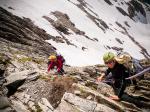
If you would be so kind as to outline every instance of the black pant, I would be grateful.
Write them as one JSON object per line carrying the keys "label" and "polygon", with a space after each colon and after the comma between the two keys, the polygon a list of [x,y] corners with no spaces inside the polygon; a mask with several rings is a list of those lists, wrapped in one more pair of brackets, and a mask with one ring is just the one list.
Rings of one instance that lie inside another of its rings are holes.
{"label": "black pant", "polygon": [[63,75],[64,73],[64,71],[62,67],[60,71],[58,71],[59,76],[60,75]]}
{"label": "black pant", "polygon": [[[132,96],[126,93],[123,93],[122,97],[121,95],[121,100],[124,101],[135,104],[136,106],[142,108],[140,107],[146,108],[150,108],[150,100],[147,99],[143,97],[137,96]],[[109,84],[107,85],[109,85],[113,87],[115,94],[118,94],[118,91],[119,89],[115,87],[112,77],[112,75],[110,74],[106,77],[105,81],[102,82]],[[126,86],[128,86],[132,83],[131,80],[126,80],[125,83],[126,81]],[[136,80],[133,80],[133,84],[136,85],[137,85]]]}
{"label": "black pant", "polygon": [[142,107],[145,108],[150,108],[150,100],[147,99],[143,97],[139,96],[133,96],[129,95],[126,93],[124,93],[121,98],[122,101],[124,101],[135,104],[136,106],[142,108]]}

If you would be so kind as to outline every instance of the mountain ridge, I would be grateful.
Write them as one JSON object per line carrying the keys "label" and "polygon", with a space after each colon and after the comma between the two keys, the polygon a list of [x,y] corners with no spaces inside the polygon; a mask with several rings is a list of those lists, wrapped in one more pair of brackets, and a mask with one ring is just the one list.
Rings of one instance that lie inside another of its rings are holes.
{"label": "mountain ridge", "polygon": [[[79,33],[77,38],[82,38],[87,41],[95,43],[101,41],[93,38],[93,40],[86,37],[86,33],[84,33],[75,25],[69,21],[70,16],[68,17],[64,13],[56,12],[61,14],[62,18],[60,18],[58,22],[56,17],[56,21],[51,22],[57,26],[54,26],[60,30],[57,31],[61,34],[60,38],[49,34],[44,30],[35,25],[33,20],[26,18],[22,18],[12,14],[6,10],[0,7],[0,42],[1,48],[0,59],[0,111],[8,112],[12,111],[19,112],[90,112],[88,111],[99,112],[99,111],[108,112],[108,111],[115,112],[120,111],[149,112],[150,103],[149,102],[150,90],[149,73],[144,74],[144,78],[138,81],[138,89],[134,89],[133,86],[129,86],[126,91],[129,95],[138,96],[142,99],[135,100],[135,102],[130,103],[127,101],[119,101],[121,102],[113,101],[107,97],[114,94],[113,89],[108,85],[104,83],[97,83],[96,81],[97,77],[101,75],[107,68],[105,65],[99,65],[79,67],[75,67],[64,64],[65,76],[59,76],[54,70],[47,74],[47,59],[50,53],[56,53],[58,49],[51,44],[46,42],[45,39],[50,39],[60,44],[69,41],[69,38],[64,38],[67,36],[71,38],[70,33],[74,34],[73,30],[78,33]],[[150,66],[150,60],[141,60],[141,64],[146,68]],[[85,52],[90,48],[86,46],[81,46],[82,52]],[[114,39],[120,44],[125,43],[119,37]],[[66,20],[68,25],[66,28],[62,22],[62,20],[65,24]],[[67,32],[68,34],[64,36],[63,31]],[[66,45],[69,46],[73,46],[73,49],[77,47],[73,45]],[[111,46],[104,46],[108,49]],[[141,106],[138,104],[145,104]],[[128,23],[125,24],[129,27]],[[117,49],[114,45],[114,49]],[[145,102],[142,102],[144,98]],[[88,60],[90,58],[86,57]],[[126,31],[124,28],[124,32]],[[82,59],[78,58],[80,59],[77,62]],[[69,30],[72,29],[73,31]]]}

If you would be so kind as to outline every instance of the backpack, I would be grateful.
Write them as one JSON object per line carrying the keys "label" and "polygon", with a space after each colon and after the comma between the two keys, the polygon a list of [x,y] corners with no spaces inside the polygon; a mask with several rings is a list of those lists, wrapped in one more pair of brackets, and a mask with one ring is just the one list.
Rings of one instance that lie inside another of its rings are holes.
{"label": "backpack", "polygon": [[61,60],[63,64],[65,61],[65,60],[63,56],[59,54],[60,55],[56,55],[57,59]]}
{"label": "backpack", "polygon": [[144,69],[142,65],[141,66],[140,61],[132,57],[129,53],[125,52],[118,52],[115,58],[115,59],[119,64],[123,64],[129,71],[131,75],[137,74],[138,73]]}

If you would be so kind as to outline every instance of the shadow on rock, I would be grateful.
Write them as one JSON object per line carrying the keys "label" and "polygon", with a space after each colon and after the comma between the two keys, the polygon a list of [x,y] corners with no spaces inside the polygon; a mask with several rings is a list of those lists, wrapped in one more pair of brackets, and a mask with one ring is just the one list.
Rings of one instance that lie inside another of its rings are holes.
{"label": "shadow on rock", "polygon": [[24,84],[25,80],[25,79],[21,80],[18,80],[7,85],[6,86],[7,90],[8,89],[7,97],[9,97],[15,93],[20,86]]}

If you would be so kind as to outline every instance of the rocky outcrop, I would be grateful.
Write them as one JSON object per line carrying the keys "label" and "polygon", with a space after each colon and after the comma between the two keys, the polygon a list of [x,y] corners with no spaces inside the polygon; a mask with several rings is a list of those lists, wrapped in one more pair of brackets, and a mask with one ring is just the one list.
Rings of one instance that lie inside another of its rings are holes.
{"label": "rocky outcrop", "polygon": [[[11,52],[12,47],[13,48],[18,48],[16,49],[21,50],[24,52],[28,52],[28,54],[32,53],[39,54],[41,54],[40,53],[44,55],[47,54],[47,56],[50,52],[54,52],[55,50],[55,48],[49,44],[45,42],[46,39],[50,39],[55,38],[52,36],[47,34],[46,31],[43,30],[34,25],[32,21],[30,19],[26,18],[20,18],[14,15],[13,15],[7,11],[0,7],[0,40],[1,48],[2,52]],[[37,50],[38,48],[38,52]]]}
{"label": "rocky outcrop", "polygon": [[116,111],[102,104],[99,104],[96,102],[81,98],[73,94],[69,93],[65,93],[62,100],[66,101],[68,103],[73,104],[73,106],[78,108],[79,110],[77,111],[81,110],[79,111],[87,112],[91,111],[92,112],[100,112],[98,111],[108,112],[109,111],[114,112]]}
{"label": "rocky outcrop", "polygon": [[[0,111],[3,112],[8,112],[13,111],[15,110],[19,112],[23,111],[23,112],[28,110],[28,109],[22,102],[21,104],[19,100],[11,100],[11,96],[17,91],[20,86],[31,81],[34,81],[38,79],[40,74],[39,73],[39,69],[46,68],[46,64],[45,66],[46,61],[45,60],[49,54],[49,53],[54,52],[55,52],[55,48],[49,44],[44,41],[47,39],[51,39],[55,38],[50,35],[49,35],[43,30],[39,28],[35,25],[33,23],[30,19],[26,18],[20,18],[12,14],[0,7],[0,44],[1,48],[0,59]],[[44,66],[41,66],[43,62]]]}
{"label": "rocky outcrop", "polygon": [[[44,72],[47,70],[43,68],[44,63],[38,64],[31,60],[24,63],[10,60],[6,70],[4,71],[8,74],[4,77],[7,81],[1,90],[8,89],[5,94],[1,95],[1,99],[0,106],[1,106],[0,111],[10,110],[14,110],[18,112],[25,112],[23,111],[29,112],[33,111],[52,112],[75,112],[73,111],[82,112],[89,112],[87,111],[95,112],[104,111],[102,112],[115,111],[129,111],[133,110],[134,112],[141,111],[147,109],[146,111],[150,111],[146,107],[142,106],[140,110],[134,103],[126,101],[117,102],[107,98],[114,93],[111,87],[103,83],[98,83],[95,81],[98,75],[99,75],[107,68],[101,65],[84,67],[71,67],[65,66],[64,68],[66,72],[64,76],[53,77],[52,73],[48,74]],[[139,89],[132,91],[128,90],[126,91],[134,96],[138,96],[142,94],[145,99],[149,101],[149,89],[146,84],[146,82],[149,83],[148,78],[149,74],[145,74],[144,80],[139,81]],[[6,86],[14,84],[17,87],[14,93],[8,96],[10,98],[5,97],[10,89]],[[149,62],[143,60],[142,63],[144,65],[149,65]],[[13,61],[16,67],[15,70],[12,70],[12,63]],[[19,70],[20,66],[24,66],[24,68],[29,70]],[[148,106],[149,104],[147,101],[143,103]],[[18,84],[19,83],[16,82],[23,80],[25,81]],[[37,65],[40,66],[41,69],[38,68]],[[140,98],[139,101],[143,101]]]}
{"label": "rocky outcrop", "polygon": [[107,4],[112,5],[114,5],[109,1],[111,0],[104,0]]}
{"label": "rocky outcrop", "polygon": [[9,100],[6,96],[6,92],[3,91],[7,89],[5,88],[4,90],[3,86],[5,82],[6,84],[6,78],[5,80],[7,66],[10,60],[8,56],[4,54],[1,54],[0,52],[0,111],[4,112],[2,111],[6,112],[13,111],[13,107],[12,109],[11,104]]}
{"label": "rocky outcrop", "polygon": [[[137,16],[138,18],[138,14],[136,13],[140,13],[140,14],[144,16],[142,17],[146,17],[146,14],[145,9],[144,9],[142,4],[141,3],[141,2],[134,0],[132,0],[127,3],[129,7],[128,8],[129,17],[133,19],[135,21],[137,21],[133,18]],[[145,21],[140,20],[140,16],[138,20],[139,21],[143,23],[147,24],[147,20],[145,18]],[[142,0],[142,2],[143,2],[143,1]]]}
{"label": "rocky outcrop", "polygon": [[136,45],[140,48],[141,52],[141,55],[142,53],[144,57],[148,59],[150,58],[150,55],[146,49],[137,41],[136,41],[134,37],[129,34],[127,30],[124,26],[117,22],[115,23],[123,30],[118,32],[120,32],[125,35],[126,35],[131,39],[134,44],[135,42],[135,46]]}
{"label": "rocky outcrop", "polygon": [[150,4],[150,1],[148,0],[138,0],[141,1],[143,3],[145,3]]}
{"label": "rocky outcrop", "polygon": [[[92,20],[97,26],[98,27],[105,33],[108,28],[109,30],[109,27],[106,22],[99,18],[98,14],[97,14],[89,8],[91,7],[86,1],[82,0],[76,0],[80,3],[78,4],[71,2],[73,1],[67,0],[76,6],[80,9],[86,14],[88,18]],[[105,0],[105,2],[107,2],[108,4],[112,3],[108,1],[110,0]],[[92,13],[89,13],[90,12]]]}
{"label": "rocky outcrop", "polygon": [[43,16],[43,18],[44,18],[51,23],[52,26],[54,27],[67,43],[68,44],[72,45],[72,43],[68,41],[68,40],[63,34],[69,35],[72,33],[68,31],[70,30],[73,31],[75,34],[84,36],[86,38],[90,40],[94,41],[96,40],[92,39],[86,35],[84,31],[82,31],[75,26],[75,25],[70,19],[68,15],[64,13],[59,11],[55,11],[55,12],[50,13],[55,16],[57,19],[58,20],[54,20],[52,19],[47,15],[48,16]]}

